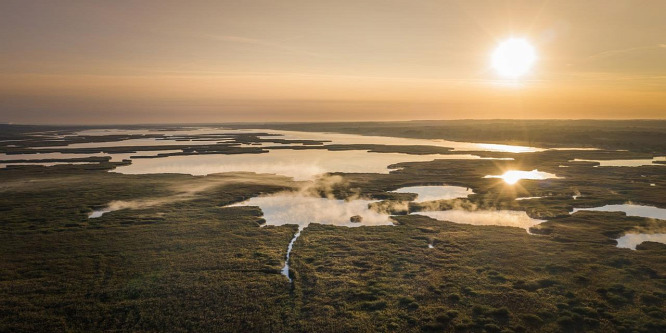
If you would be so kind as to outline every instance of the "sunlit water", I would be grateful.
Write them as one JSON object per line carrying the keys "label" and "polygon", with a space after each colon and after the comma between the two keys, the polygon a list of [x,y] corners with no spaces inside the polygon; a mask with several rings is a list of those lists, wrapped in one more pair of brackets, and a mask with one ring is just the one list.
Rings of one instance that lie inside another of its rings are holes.
{"label": "sunlit water", "polygon": [[[258,129],[242,129],[208,128],[204,127],[178,130],[168,130],[164,131],[146,130],[98,129],[81,131],[76,134],[83,135],[123,135],[147,133],[152,134],[163,134],[171,137],[213,134],[263,133],[276,134],[280,136],[262,136],[261,139],[272,138],[291,140],[305,140],[324,141],[328,144],[371,144],[375,145],[428,146],[444,147],[462,151],[485,151],[518,153],[543,151],[547,149],[524,146],[479,143],[461,142],[437,139],[418,139],[381,136],[366,136],[362,135],[322,132],[313,132]],[[126,140],[108,144],[118,146],[126,146],[125,142],[132,140]],[[92,146],[98,147],[100,143],[91,143]],[[90,146],[76,146],[80,147],[92,147]],[[165,144],[170,141],[165,139]]]}
{"label": "sunlit water", "polygon": [[[316,175],[329,172],[347,172],[388,173],[388,165],[404,162],[431,161],[435,159],[480,159],[478,155],[462,154],[449,155],[441,154],[417,155],[394,153],[372,153],[364,151],[330,151],[322,149],[305,151],[282,149],[270,149],[268,154],[239,154],[235,155],[207,154],[166,157],[158,159],[133,159],[132,165],[119,167],[114,171],[127,174],[170,173],[180,173],[196,175],[204,175],[212,173],[243,171],[284,175],[292,177],[297,180],[311,179]],[[242,147],[282,147],[303,146],[303,143],[282,143],[262,142],[247,144],[234,142],[234,135],[256,133],[261,140],[311,140],[328,144],[365,144],[410,146],[414,145],[444,147],[461,151],[528,152],[544,151],[544,149],[533,147],[436,140],[402,138],[333,133],[272,130],[260,129],[231,129],[216,127],[153,129],[92,129],[78,132],[72,135],[97,136],[106,135],[162,134],[166,137],[162,139],[152,138],[131,139],[109,142],[95,142],[71,144],[60,148],[94,148],[179,145],[190,146],[222,143],[236,145]],[[128,158],[132,155],[96,153],[97,154],[77,154],[71,157],[100,156],[111,156],[113,162]],[[54,153],[50,156],[39,156],[46,158],[64,158],[69,153]],[[13,158],[39,158],[25,154]],[[152,153],[142,152],[136,155],[148,156]],[[205,136],[200,139],[193,138],[197,136]],[[52,149],[57,147],[42,147]]]}
{"label": "sunlit water", "polygon": [[93,218],[98,218],[109,212],[113,211],[112,209],[108,208],[101,208],[103,209],[98,209],[92,211],[88,216],[88,218],[92,219]]}
{"label": "sunlit water", "polygon": [[618,242],[617,247],[622,248],[627,248],[635,250],[637,246],[646,241],[655,242],[666,244],[666,233],[647,234],[643,233],[628,233],[621,237],[616,240]]}
{"label": "sunlit water", "polygon": [[[223,133],[229,131],[235,131],[222,127],[180,127],[173,129],[167,128],[163,129],[151,127],[150,128],[138,129],[117,129],[113,128],[97,129],[89,129],[76,132],[72,135],[81,136],[97,136],[120,135],[130,135],[153,134],[160,134],[172,136],[183,135],[199,135]],[[244,130],[236,130],[240,132]]]}
{"label": "sunlit water", "polygon": [[465,187],[453,186],[413,186],[400,188],[394,191],[397,193],[413,193],[417,194],[417,198],[413,201],[418,202],[423,202],[439,200],[447,200],[459,198],[464,198],[475,193],[470,189]]}
{"label": "sunlit water", "polygon": [[404,138],[381,136],[367,136],[363,135],[321,132],[284,131],[282,130],[266,130],[272,133],[282,135],[284,139],[295,140],[324,140],[329,142],[326,144],[362,144],[385,145],[414,146],[431,146],[451,148],[455,150],[464,151],[481,151],[504,152],[519,153],[544,151],[545,149],[533,147],[509,145],[461,142],[437,139],[422,139]]}
{"label": "sunlit water", "polygon": [[599,167],[637,167],[642,166],[657,165],[666,166],[666,164],[662,163],[654,163],[660,161],[666,161],[666,156],[659,157],[655,157],[651,159],[623,159],[601,160],[575,159],[569,162],[594,162],[599,163]]}
{"label": "sunlit water", "polygon": [[511,170],[507,171],[501,175],[487,175],[483,178],[497,178],[502,179],[508,184],[514,184],[521,180],[525,179],[532,180],[537,180],[554,179],[561,178],[554,174],[546,172],[539,171],[535,169],[531,171]]}
{"label": "sunlit water", "polygon": [[72,162],[52,162],[50,163],[30,162],[36,160],[61,159],[72,159],[92,157],[110,157],[110,162],[120,162],[124,160],[130,160],[134,157],[150,157],[157,156],[161,154],[166,154],[182,152],[179,148],[178,150],[166,150],[144,151],[129,153],[85,153],[81,154],[77,153],[63,153],[59,152],[27,154],[0,154],[0,161],[16,161],[23,160],[26,162],[20,162],[16,163],[12,162],[6,163],[0,163],[0,168],[4,165],[20,164],[23,165],[27,164],[34,165],[56,165],[53,163],[62,164],[76,164]]}
{"label": "sunlit water", "polygon": [[[299,228],[289,244],[282,273],[291,281],[289,273],[289,260],[293,244],[300,235],[302,230],[312,223],[349,227],[393,225],[389,215],[373,211],[368,208],[369,204],[376,201],[364,200],[352,200],[348,201],[308,196],[297,192],[285,192],[267,196],[255,197],[243,202],[228,206],[257,206],[262,210],[266,225],[272,225],[277,226],[289,224],[297,224]],[[351,217],[360,217],[360,222],[351,222]]]}
{"label": "sunlit water", "polygon": [[531,218],[523,211],[499,210],[483,210],[469,211],[458,209],[452,209],[454,210],[417,212],[412,214],[427,216],[434,219],[462,224],[479,225],[485,225],[506,226],[522,228],[529,232],[529,228],[546,221]]}
{"label": "sunlit water", "polygon": [[[167,127],[163,130],[152,127],[144,129],[93,129],[76,132],[72,135],[97,136],[116,135],[163,134],[166,139],[133,139],[104,143],[85,143],[73,144],[65,147],[74,148],[109,147],[128,146],[185,144],[189,145],[206,144],[214,144],[218,142],[228,142],[224,140],[194,141],[183,142],[174,140],[179,138],[202,135],[217,135],[247,133],[267,133],[281,135],[274,138],[293,140],[306,140],[325,141],[329,144],[365,144],[388,145],[408,145],[445,147],[460,151],[484,151],[518,153],[544,151],[548,149],[524,146],[483,143],[462,142],[437,139],[421,139],[380,136],[367,136],[363,135],[321,132],[310,132],[261,129],[231,129],[220,127],[189,127],[172,129]],[[597,148],[551,148],[551,150],[593,150]]]}
{"label": "sunlit water", "polygon": [[[256,197],[230,206],[255,206],[260,207],[267,225],[273,225],[277,226],[289,224],[295,224],[305,228],[311,223],[315,223],[349,227],[385,225],[391,225],[392,223],[389,215],[369,209],[368,205],[377,201],[360,199],[348,201],[308,196],[297,192],[286,192],[273,195]],[[350,222],[351,216],[358,216],[362,218],[361,222]]]}
{"label": "sunlit water", "polygon": [[[95,129],[79,131],[71,135],[62,136],[62,138],[81,136],[98,136],[121,135],[163,135],[163,138],[139,138],[100,142],[89,142],[68,144],[56,146],[30,147],[33,149],[41,149],[64,148],[70,149],[79,148],[97,148],[120,147],[153,146],[163,146],[180,145],[184,146],[211,145],[222,143],[226,144],[234,142],[234,137],[239,134],[258,133],[266,133],[266,131],[239,130],[219,128],[183,128],[185,129],[168,130],[146,129]],[[64,139],[51,139],[48,141],[61,141]],[[197,136],[211,135],[215,137],[197,137]]]}
{"label": "sunlit water", "polygon": [[148,138],[142,138],[140,139],[131,139],[118,141],[98,142],[75,143],[73,144],[59,146],[39,147],[42,148],[47,148],[51,149],[64,148],[72,149],[85,148],[98,148],[121,147],[157,146],[168,146],[181,145],[185,146],[200,145],[213,145],[223,143],[233,143],[234,141],[229,139],[209,140],[187,140],[168,138],[170,139]]}
{"label": "sunlit water", "polygon": [[118,167],[113,171],[126,174],[178,173],[196,175],[241,171],[282,175],[292,177],[296,180],[306,180],[311,179],[320,174],[332,172],[359,173],[389,173],[388,166],[397,163],[408,162],[431,161],[437,159],[481,159],[477,156],[464,154],[460,155],[444,155],[440,154],[418,155],[395,153],[374,153],[360,150],[338,151],[330,151],[323,149],[293,150],[287,149],[279,149],[260,154],[216,154],[172,156],[156,159],[137,159],[130,165]]}
{"label": "sunlit water", "polygon": [[48,167],[60,165],[95,165],[98,163],[92,162],[32,162],[33,163],[29,162],[25,163],[0,163],[0,168],[6,168],[9,166],[43,166]]}
{"label": "sunlit water", "polygon": [[538,196],[533,196],[531,197],[519,197],[514,200],[518,201],[529,200],[535,199],[539,199],[544,197]]}
{"label": "sunlit water", "polygon": [[618,204],[614,205],[607,205],[599,207],[587,208],[574,208],[571,214],[581,211],[594,211],[617,212],[624,212],[627,216],[632,216],[650,218],[666,220],[666,209],[657,207],[640,205],[628,204]]}

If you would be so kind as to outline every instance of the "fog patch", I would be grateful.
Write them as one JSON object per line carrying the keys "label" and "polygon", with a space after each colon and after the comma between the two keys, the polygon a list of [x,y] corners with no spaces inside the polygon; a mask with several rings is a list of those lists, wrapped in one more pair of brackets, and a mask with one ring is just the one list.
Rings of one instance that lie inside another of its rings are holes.
{"label": "fog patch", "polygon": [[249,184],[263,184],[261,185],[275,184],[281,186],[295,186],[296,184],[285,178],[247,173],[234,173],[225,175],[202,177],[195,179],[191,182],[171,185],[170,188],[173,194],[160,197],[129,200],[116,200],[109,202],[106,206],[94,210],[89,214],[88,218],[98,218],[110,212],[126,209],[144,209],[171,203],[195,199],[201,193],[222,185],[238,183]]}
{"label": "fog patch", "polygon": [[414,193],[418,195],[414,201],[415,202],[419,203],[423,202],[439,200],[447,200],[461,198],[465,198],[474,193],[471,189],[465,187],[440,185],[442,186],[418,186],[402,187],[392,192],[399,193]]}
{"label": "fog patch", "polygon": [[[228,206],[228,207],[241,206],[257,206],[262,210],[266,225],[280,226],[290,224],[295,224],[302,228],[306,228],[311,223],[315,223],[349,227],[389,225],[393,224],[388,214],[374,211],[369,208],[369,204],[377,201],[363,199],[349,200],[344,200],[316,197],[310,196],[302,192],[283,192],[272,195],[255,197],[243,202]],[[355,216],[361,216],[360,222],[352,222],[351,218]]]}
{"label": "fog patch", "polygon": [[530,218],[525,211],[499,210],[476,210],[472,211],[459,209],[453,209],[444,211],[433,211],[417,212],[412,214],[427,216],[434,219],[462,224],[479,225],[485,225],[506,226],[522,228],[529,232],[529,228],[546,221]]}
{"label": "fog patch", "polygon": [[89,219],[102,217],[103,215],[107,213],[125,209],[144,209],[164,204],[181,200],[186,200],[185,196],[181,194],[172,196],[155,199],[147,199],[127,201],[112,201],[102,208],[94,210],[88,216]]}
{"label": "fog patch", "polygon": [[111,212],[112,210],[108,208],[104,208],[100,209],[97,209],[92,211],[88,216],[89,219],[95,218],[99,218],[100,217],[106,213]]}
{"label": "fog patch", "polygon": [[315,223],[345,227],[378,226],[394,225],[388,213],[371,210],[369,205],[378,201],[359,198],[357,195],[353,195],[346,200],[336,199],[333,194],[336,188],[346,185],[342,177],[336,176],[318,178],[317,181],[308,183],[302,187],[298,191],[277,193],[269,195],[254,197],[245,201],[227,206],[225,207],[255,206],[261,209],[265,222],[264,226],[268,225],[277,226],[292,224],[298,225],[298,230],[294,235],[288,246],[284,265],[280,272],[292,282],[289,270],[289,260],[293,246],[303,230],[308,227],[311,223]]}

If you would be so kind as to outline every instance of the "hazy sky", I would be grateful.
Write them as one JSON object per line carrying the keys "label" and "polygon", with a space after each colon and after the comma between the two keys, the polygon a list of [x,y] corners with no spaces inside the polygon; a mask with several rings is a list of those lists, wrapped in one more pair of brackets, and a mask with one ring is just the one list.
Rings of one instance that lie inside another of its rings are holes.
{"label": "hazy sky", "polygon": [[[380,120],[485,118],[666,118],[666,0],[510,1],[389,1],[293,1],[192,1],[75,1],[1,0],[0,9],[0,122],[31,123],[101,123]],[[530,74],[517,80],[501,78],[491,67],[490,55],[501,41],[512,36],[525,38],[533,44],[539,57]]]}

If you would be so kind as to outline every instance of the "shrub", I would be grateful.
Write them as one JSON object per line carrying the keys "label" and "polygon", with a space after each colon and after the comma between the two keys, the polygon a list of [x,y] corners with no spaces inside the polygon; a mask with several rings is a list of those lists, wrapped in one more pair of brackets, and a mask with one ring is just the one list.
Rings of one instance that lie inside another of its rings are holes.
{"label": "shrub", "polygon": [[542,318],[534,314],[523,314],[522,316],[521,314],[521,319],[529,326],[534,328],[539,327],[544,324]]}
{"label": "shrub", "polygon": [[450,293],[447,297],[448,300],[452,302],[459,302],[461,300],[461,296],[459,294],[455,293],[451,294]]}

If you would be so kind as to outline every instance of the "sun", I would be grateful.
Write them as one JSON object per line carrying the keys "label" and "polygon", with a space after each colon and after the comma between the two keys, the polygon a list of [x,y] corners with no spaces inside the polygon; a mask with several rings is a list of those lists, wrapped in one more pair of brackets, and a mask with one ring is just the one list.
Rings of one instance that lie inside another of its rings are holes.
{"label": "sun", "polygon": [[492,66],[500,75],[509,78],[517,78],[528,73],[536,60],[536,53],[534,48],[526,39],[520,38],[510,38],[500,43],[493,53],[492,56]]}

